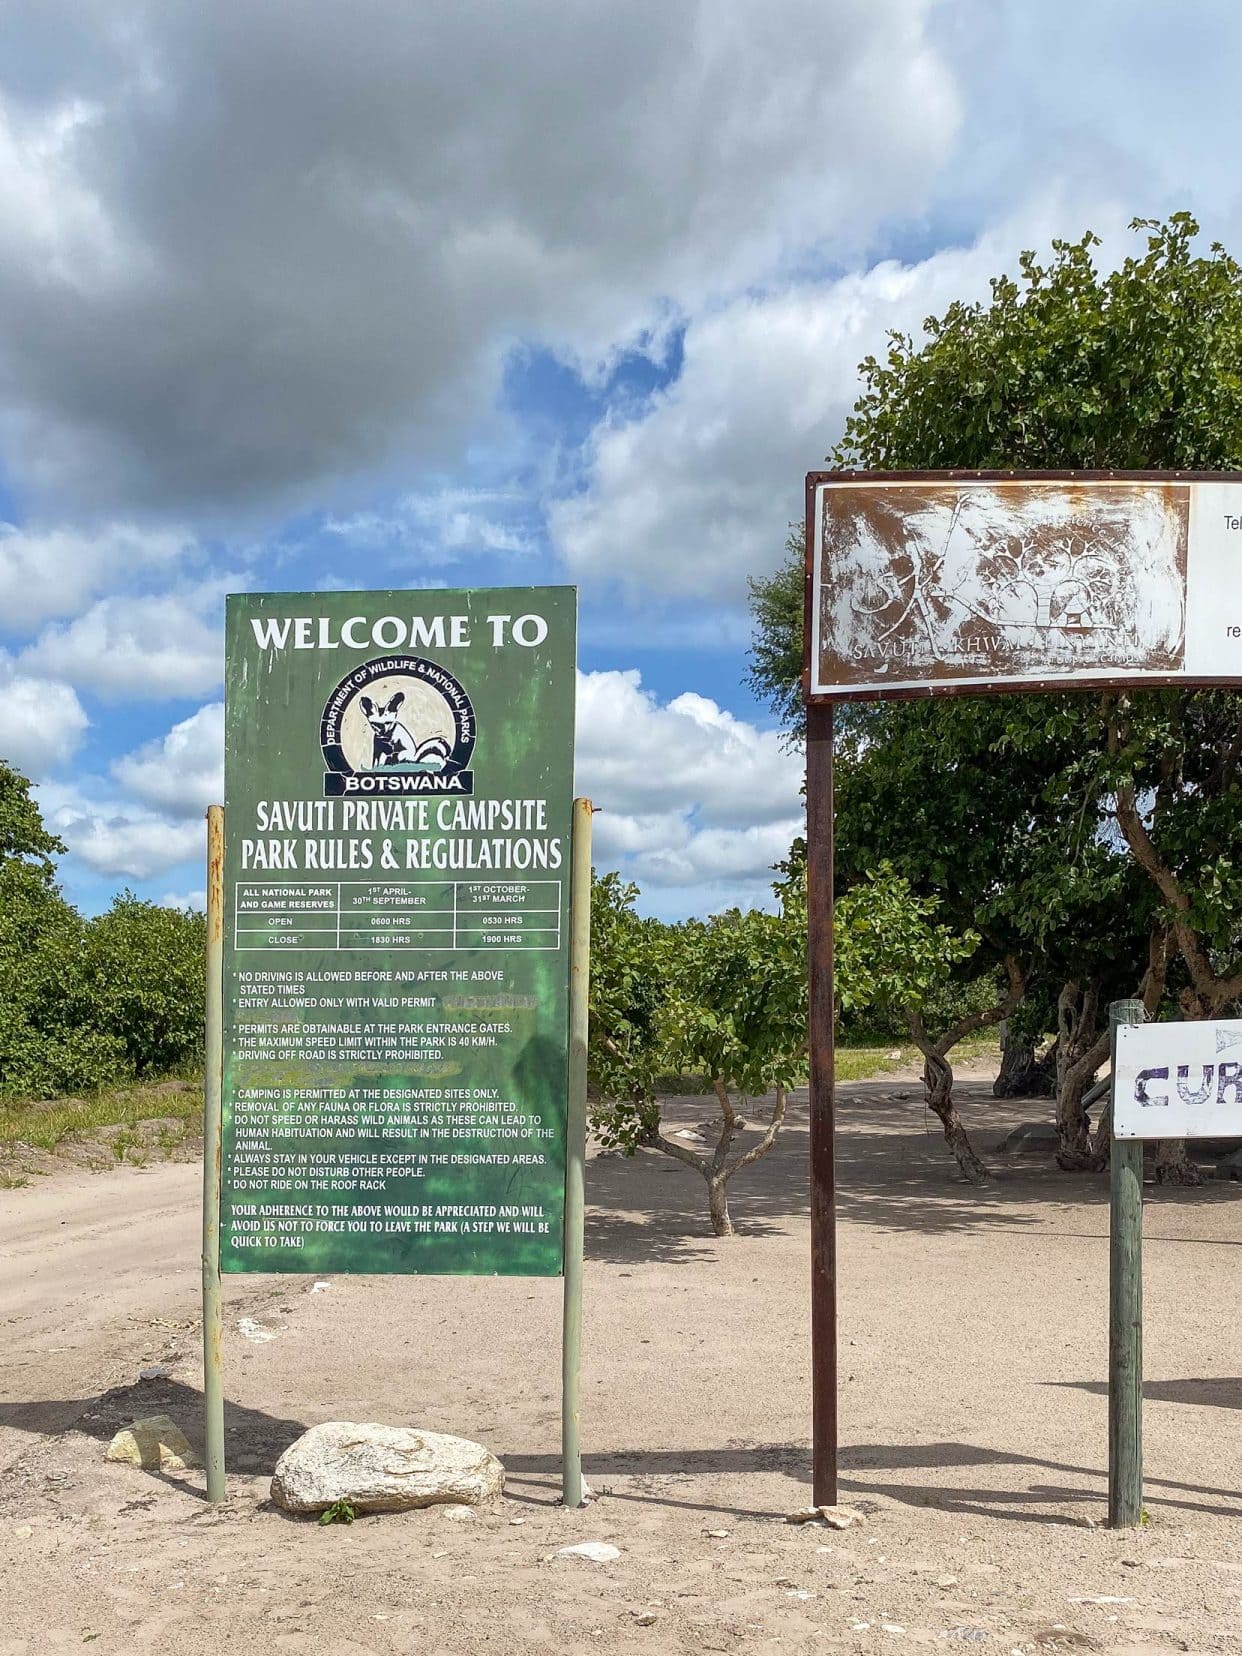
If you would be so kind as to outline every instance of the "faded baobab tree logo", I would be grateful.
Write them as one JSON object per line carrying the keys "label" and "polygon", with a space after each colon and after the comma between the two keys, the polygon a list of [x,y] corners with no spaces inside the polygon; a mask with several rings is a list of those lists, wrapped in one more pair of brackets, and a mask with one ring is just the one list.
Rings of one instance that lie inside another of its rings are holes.
{"label": "faded baobab tree logo", "polygon": [[906,485],[885,483],[825,487],[820,530],[819,682],[829,684],[869,679],[899,683],[932,679],[1057,675],[1179,671],[1183,661],[1189,494],[1187,485],[1139,482],[1114,484],[929,482]]}

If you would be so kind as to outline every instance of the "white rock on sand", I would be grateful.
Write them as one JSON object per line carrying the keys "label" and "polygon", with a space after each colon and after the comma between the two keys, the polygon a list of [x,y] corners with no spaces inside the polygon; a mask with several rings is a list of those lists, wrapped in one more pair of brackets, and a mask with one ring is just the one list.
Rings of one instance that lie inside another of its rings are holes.
{"label": "white rock on sand", "polygon": [[280,1456],[271,1485],[272,1499],[284,1509],[296,1513],[321,1512],[339,1501],[347,1501],[360,1513],[406,1510],[440,1503],[478,1505],[496,1499],[503,1491],[504,1469],[500,1461],[481,1445],[460,1437],[374,1423],[329,1422],[309,1429]]}

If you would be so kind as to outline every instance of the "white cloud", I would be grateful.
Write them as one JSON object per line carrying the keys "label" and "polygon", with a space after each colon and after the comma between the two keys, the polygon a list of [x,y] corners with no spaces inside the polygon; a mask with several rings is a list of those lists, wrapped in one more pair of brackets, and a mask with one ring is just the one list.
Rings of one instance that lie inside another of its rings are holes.
{"label": "white cloud", "polygon": [[149,806],[170,812],[173,816],[202,816],[209,804],[223,800],[224,704],[216,701],[199,709],[195,714],[171,727],[164,737],[149,742],[113,763],[112,773],[119,784]]}
{"label": "white cloud", "polygon": [[[205,620],[198,603],[202,593],[133,597],[114,596],[99,600],[73,622],[48,626],[20,658],[22,664],[109,699],[152,699],[193,696],[214,690],[220,683],[223,670],[222,628]],[[216,605],[220,619],[223,605]]]}
{"label": "white cloud", "polygon": [[782,556],[788,524],[803,517],[803,475],[821,465],[858,393],[857,363],[870,351],[881,351],[889,329],[918,333],[924,318],[956,300],[986,295],[988,278],[1015,261],[1016,251],[1064,220],[1064,212],[1043,201],[965,249],[944,250],[912,266],[891,261],[829,282],[806,282],[766,296],[748,296],[691,322],[685,334],[683,367],[677,379],[632,420],[603,419],[590,439],[588,488],[551,507],[551,536],[574,574],[582,579],[614,581],[635,592],[702,598],[715,606],[741,603],[747,576],[769,572]]}
{"label": "white cloud", "polygon": [[70,527],[22,528],[0,522],[0,624],[9,630],[27,629],[53,618],[75,614],[95,595],[120,578],[129,580],[149,570],[164,568],[176,562],[189,548],[189,538],[178,530],[158,530],[122,524],[107,525],[92,534]]}
{"label": "white cloud", "polygon": [[99,874],[144,880],[161,874],[205,855],[205,826],[199,822],[173,820],[139,806],[113,800],[97,801],[86,796],[80,789],[45,784],[39,788],[39,800],[49,827],[63,839],[71,852]]}
{"label": "white cloud", "polygon": [[712,699],[686,692],[664,705],[642,687],[639,671],[582,673],[579,678],[577,762],[580,788],[585,786],[600,807],[633,815],[695,807],[719,823],[755,823],[786,819],[799,810],[800,760],[785,749],[777,732],[760,730],[719,707]]}
{"label": "white cloud", "polygon": [[515,490],[445,489],[433,492],[408,494],[394,502],[390,509],[360,511],[345,517],[328,517],[323,526],[325,532],[339,537],[354,549],[375,550],[406,559],[416,558],[435,564],[451,564],[472,553],[529,554],[536,548],[529,534],[509,521],[512,515],[526,509],[527,497]]}
{"label": "white cloud", "polygon": [[[293,50],[287,8],[179,0],[9,0],[0,80],[0,310],[7,321],[0,378],[0,439],[18,484],[69,501],[220,505],[293,493],[414,455],[427,466],[459,453],[517,348],[548,346],[589,373],[689,322],[692,349],[739,296],[863,260],[881,236],[933,243],[992,222],[1033,191],[1089,180],[1097,195],[1143,212],[1189,203],[1219,231],[1237,210],[1232,149],[1218,134],[1237,79],[1239,33],[1217,0],[1185,0],[1171,30],[1166,6],[1135,0],[1119,30],[1113,6],[936,4],[934,0],[631,0],[514,0],[433,7],[369,0],[364,27],[336,0],[302,0]],[[709,524],[700,555],[738,563],[735,537]],[[773,475],[743,458],[734,478],[747,518],[754,487]],[[633,513],[699,525],[692,498]],[[802,347],[806,369],[833,370],[816,359],[813,329]],[[681,454],[711,454],[711,440],[681,440]],[[796,515],[798,457],[782,509]],[[601,505],[607,514],[609,455],[600,456]],[[686,408],[715,418],[708,396]]]}
{"label": "white cloud", "polygon": [[592,832],[596,866],[616,866],[646,887],[671,889],[648,896],[647,905],[668,912],[672,887],[685,908],[700,913],[732,903],[770,903],[771,868],[802,829],[801,759],[783,748],[777,735],[741,721],[707,698],[688,692],[663,705],[642,687],[639,673],[633,671],[580,674],[579,680],[576,790],[591,797],[598,809]]}
{"label": "white cloud", "polygon": [[206,901],[206,893],[203,888],[183,893],[166,893],[158,899],[159,905],[178,910],[189,909],[200,913],[205,911]]}
{"label": "white cloud", "polygon": [[73,756],[90,722],[73,689],[62,683],[30,676],[18,671],[11,660],[0,653],[0,759],[36,780],[63,767]]}
{"label": "white cloud", "polygon": [[[803,815],[794,813],[775,821],[745,826],[711,826],[705,813],[686,808],[642,815],[603,813],[595,819],[593,835],[597,863],[608,858],[622,858],[627,872],[644,885],[683,888],[740,884],[762,890],[761,901],[770,904],[773,865],[787,855],[793,838],[804,831]],[[693,905],[695,912],[703,912],[702,903]]]}
{"label": "white cloud", "polygon": [[[1242,38],[1234,9],[1220,0],[1182,0],[1174,12],[1165,0],[1129,0],[1123,29],[1113,5],[1083,5],[1080,0],[1043,0],[1037,5],[1002,3],[941,5],[932,19],[932,36],[955,68],[963,92],[964,122],[949,184],[959,213],[969,212],[973,222],[986,222],[1007,214],[1013,201],[1053,180],[1090,180],[1093,189],[1125,204],[1126,217],[1188,207],[1212,220],[1211,234],[1224,228],[1217,216],[1223,211],[1238,220],[1237,176],[1232,143],[1223,140],[1222,112],[1230,109],[1242,61]],[[1079,227],[1062,225],[1061,233],[1072,234]]]}
{"label": "white cloud", "polygon": [[24,477],[59,496],[184,502],[252,499],[370,466],[394,452],[446,453],[497,387],[505,355],[517,341],[539,340],[591,364],[679,315],[826,247],[848,257],[888,217],[923,207],[959,122],[953,78],[927,35],[932,0],[696,0],[673,6],[662,0],[515,0],[412,8],[402,0],[370,0],[363,25],[335,0],[308,0],[297,9],[296,50],[286,9],[222,0],[208,6],[135,0],[12,0],[5,40],[22,42],[0,73],[0,305],[9,323],[2,385],[8,452]]}
{"label": "white cloud", "polygon": [[104,116],[103,104],[68,91],[42,107],[0,101],[0,246],[10,258],[41,258],[49,280],[70,290],[113,283],[134,259],[136,250],[119,246],[116,221],[79,169],[80,146],[89,145]]}

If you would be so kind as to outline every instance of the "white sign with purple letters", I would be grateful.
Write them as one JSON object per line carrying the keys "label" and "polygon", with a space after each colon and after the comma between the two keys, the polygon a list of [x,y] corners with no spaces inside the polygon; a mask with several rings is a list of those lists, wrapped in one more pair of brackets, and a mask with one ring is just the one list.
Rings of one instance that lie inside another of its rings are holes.
{"label": "white sign with purple letters", "polygon": [[1118,1026],[1113,1097],[1113,1136],[1133,1139],[1242,1137],[1242,1020],[1122,1025]]}

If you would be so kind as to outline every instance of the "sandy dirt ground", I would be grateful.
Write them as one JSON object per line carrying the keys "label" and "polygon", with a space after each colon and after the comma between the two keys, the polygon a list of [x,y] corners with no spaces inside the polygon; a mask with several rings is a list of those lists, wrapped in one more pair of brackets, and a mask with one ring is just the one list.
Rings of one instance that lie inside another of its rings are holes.
{"label": "sandy dirt ground", "polygon": [[[581,1512],[559,1508],[559,1282],[337,1277],[317,1292],[305,1276],[225,1279],[230,1501],[209,1508],[199,1473],[161,1477],[102,1459],[112,1432],[140,1414],[168,1412],[200,1443],[198,1168],[188,1164],[61,1174],[0,1195],[0,1656],[52,1656],[88,1645],[101,1653],[288,1653],[894,1651],[903,1645],[967,1645],[1002,1651],[1242,1651],[1242,1185],[1216,1182],[1194,1191],[1147,1190],[1145,1266],[1147,1525],[1121,1534],[1106,1530],[1107,1203],[1104,1179],[1055,1173],[1045,1155],[1014,1157],[983,1194],[960,1183],[940,1141],[926,1130],[916,1087],[890,1081],[853,1086],[843,1095],[840,1164],[842,1498],[865,1512],[864,1526],[838,1534],[784,1520],[809,1501],[809,1365],[805,1096],[773,1155],[735,1185],[736,1239],[710,1237],[701,1180],[656,1153],[590,1163],[583,1428],[587,1476],[602,1498]],[[435,1510],[327,1527],[282,1516],[267,1500],[274,1459],[305,1426],[332,1418],[417,1425],[478,1438],[507,1464],[505,1503],[467,1524]],[[998,1105],[968,1085],[963,1109],[982,1149],[1048,1106]],[[603,1566],[551,1556],[581,1539],[612,1542],[621,1557]],[[674,1118],[689,1125],[711,1114],[703,1099],[682,1101]],[[140,1383],[140,1365],[168,1364],[168,1378]]]}

